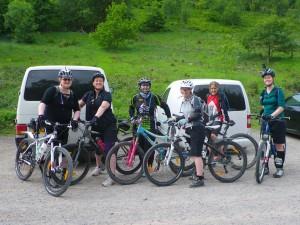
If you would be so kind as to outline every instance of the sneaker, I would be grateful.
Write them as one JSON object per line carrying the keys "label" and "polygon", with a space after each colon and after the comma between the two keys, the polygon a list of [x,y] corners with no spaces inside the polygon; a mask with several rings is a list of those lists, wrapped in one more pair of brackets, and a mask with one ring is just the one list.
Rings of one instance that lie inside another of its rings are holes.
{"label": "sneaker", "polygon": [[102,170],[101,168],[97,167],[96,166],[92,173],[92,176],[97,176],[101,174]]}
{"label": "sneaker", "polygon": [[269,175],[269,167],[265,167],[264,171],[264,175]]}
{"label": "sneaker", "polygon": [[204,186],[204,180],[199,178],[200,177],[195,177],[195,178],[192,182],[189,187],[191,188]]}
{"label": "sneaker", "polygon": [[109,176],[102,184],[102,186],[107,187],[111,186],[115,183],[114,182]]}
{"label": "sneaker", "polygon": [[275,178],[279,178],[283,176],[284,175],[284,171],[283,168],[277,168],[276,172],[273,174],[274,179]]}

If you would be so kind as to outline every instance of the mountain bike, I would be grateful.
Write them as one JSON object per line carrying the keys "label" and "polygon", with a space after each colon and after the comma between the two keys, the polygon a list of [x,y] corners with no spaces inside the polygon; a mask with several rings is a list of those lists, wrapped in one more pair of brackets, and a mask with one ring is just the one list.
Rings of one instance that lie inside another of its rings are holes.
{"label": "mountain bike", "polygon": [[[244,173],[246,169],[247,165],[247,156],[245,150],[237,143],[233,141],[229,138],[225,138],[220,140],[215,143],[211,143],[209,133],[218,129],[220,126],[212,125],[206,125],[205,128],[207,132],[207,136],[204,142],[202,153],[202,157],[204,162],[204,166],[208,166],[208,168],[212,175],[218,180],[225,183],[233,182],[240,178]],[[190,146],[189,142],[190,136],[184,131],[192,125],[190,124],[186,124],[188,125],[178,128],[176,136],[177,140],[177,148],[181,149],[181,151],[185,153],[190,151]],[[189,154],[183,154],[185,160],[184,173],[187,175],[191,175],[194,171],[194,163],[189,160],[190,159]],[[176,172],[178,168],[175,166],[170,167]]]}
{"label": "mountain bike", "polygon": [[[80,182],[87,174],[90,168],[91,164],[91,157],[90,152],[94,151],[99,148],[101,153],[105,152],[104,151],[103,147],[97,143],[97,142],[100,137],[100,133],[96,131],[91,130],[92,123],[89,121],[84,121],[80,120],[79,123],[83,125],[78,127],[82,134],[78,139],[76,143],[67,144],[63,146],[69,151],[73,160],[73,171],[71,185],[74,185]],[[123,120],[119,120],[117,128],[119,133],[123,135],[128,135],[127,131],[130,127],[127,121]],[[130,136],[128,136],[123,139],[117,141],[125,141],[130,140],[133,138]],[[117,170],[122,172],[122,170],[117,164]]]}
{"label": "mountain bike", "polygon": [[27,126],[33,130],[25,132],[28,137],[22,140],[18,146],[15,161],[15,170],[18,178],[25,181],[32,175],[32,174],[37,163],[38,164],[42,173],[43,182],[46,190],[50,195],[57,197],[63,194],[68,188],[72,179],[72,159],[69,153],[65,148],[61,147],[61,143],[57,139],[57,129],[68,129],[72,126],[68,124],[51,123],[48,121],[44,122],[49,126],[53,126],[54,132],[43,137],[40,137],[40,128],[36,120],[33,119]]}
{"label": "mountain bike", "polygon": [[[152,145],[156,144],[160,141],[162,142],[166,142],[167,136],[158,135],[151,132],[145,129],[142,125],[143,117],[138,117],[132,122],[137,125],[137,129],[133,136],[131,141],[120,142],[111,149],[107,155],[106,160],[106,168],[109,175],[114,181],[120,184],[126,185],[134,183],[142,177],[143,171],[143,165],[144,151],[139,143],[140,138],[142,137]],[[116,171],[114,171],[114,165],[117,165]]]}
{"label": "mountain bike", "polygon": [[268,165],[269,160],[272,156],[273,155],[275,159],[276,154],[276,150],[270,131],[270,122],[282,119],[290,119],[290,117],[283,117],[279,119],[265,120],[264,121],[261,115],[254,114],[254,116],[266,125],[262,126],[264,125],[261,126],[260,134],[260,138],[257,156],[256,163],[255,175],[256,181],[259,185],[260,184],[264,181],[263,180],[265,173],[266,168]]}
{"label": "mountain bike", "polygon": [[228,137],[227,135],[227,131],[229,128],[230,127],[235,125],[235,122],[231,120],[227,122],[226,121],[222,122],[222,126],[224,126],[223,132],[221,129],[219,133],[220,134],[222,138],[228,138],[235,142],[237,142],[245,151],[247,155],[247,169],[248,169],[255,165],[258,148],[258,144],[256,140],[251,136],[249,134],[243,133],[237,133],[232,135]]}

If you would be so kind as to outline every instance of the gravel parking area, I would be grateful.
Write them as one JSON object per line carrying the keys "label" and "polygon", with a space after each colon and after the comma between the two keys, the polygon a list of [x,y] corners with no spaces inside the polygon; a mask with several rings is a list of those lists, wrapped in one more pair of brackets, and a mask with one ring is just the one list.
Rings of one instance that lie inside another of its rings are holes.
{"label": "gravel parking area", "polygon": [[[0,153],[0,224],[29,224],[77,224],[81,225],[94,224],[196,224],[273,224],[300,224],[300,175],[298,166],[300,162],[300,138],[288,137],[288,150],[286,158],[285,175],[282,179],[275,179],[271,176],[267,176],[261,185],[257,184],[254,177],[254,168],[247,170],[243,177],[234,183],[227,184],[218,182],[210,175],[209,171],[205,170],[206,183],[204,187],[193,189],[188,187],[190,181],[186,178],[182,178],[172,186],[166,187],[157,187],[143,178],[135,184],[127,186],[114,185],[106,189],[100,185],[107,175],[101,175],[93,178],[90,174],[79,184],[71,187],[60,197],[56,198],[48,195],[42,183],[41,174],[37,167],[31,178],[25,182],[19,180],[16,175],[14,169],[15,146],[13,137],[0,137],[1,148]],[[272,173],[276,170],[271,161],[270,168]]]}

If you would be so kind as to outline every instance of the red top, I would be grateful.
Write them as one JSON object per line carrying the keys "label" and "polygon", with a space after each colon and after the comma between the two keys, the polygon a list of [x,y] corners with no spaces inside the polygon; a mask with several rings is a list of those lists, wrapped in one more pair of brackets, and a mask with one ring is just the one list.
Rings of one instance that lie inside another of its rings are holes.
{"label": "red top", "polygon": [[[209,95],[207,98],[208,114],[211,117],[221,112],[221,107],[219,103],[219,96],[217,95]],[[221,121],[223,122],[224,118],[222,112],[219,117],[215,119]]]}

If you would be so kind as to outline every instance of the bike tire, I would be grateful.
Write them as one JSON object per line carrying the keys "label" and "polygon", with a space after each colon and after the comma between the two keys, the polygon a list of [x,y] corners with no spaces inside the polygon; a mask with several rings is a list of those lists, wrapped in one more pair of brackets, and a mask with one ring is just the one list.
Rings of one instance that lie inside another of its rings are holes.
{"label": "bike tire", "polygon": [[[128,141],[126,142],[121,142],[116,145],[111,149],[110,150],[106,157],[106,161],[105,164],[108,175],[110,176],[112,180],[119,184],[126,185],[132,184],[139,180],[142,175],[143,171],[142,165],[142,161],[144,157],[144,153],[141,147],[138,144],[137,147],[136,154],[134,160],[134,165],[129,167],[126,163],[126,162],[128,155],[128,150],[133,142]],[[116,170],[114,174],[113,169],[114,168],[111,168],[110,162],[115,159],[112,157],[115,157],[116,165]]]}
{"label": "bike tire", "polygon": [[[241,177],[244,173],[246,169],[247,165],[247,156],[243,148],[237,143],[230,140],[222,140],[214,145],[209,155],[208,162],[208,166],[209,170],[214,177],[218,180],[224,183],[230,183],[235,181]],[[223,156],[219,153],[219,152],[223,152]]]}
{"label": "bike tire", "polygon": [[[35,147],[34,145],[28,149],[29,145],[34,142],[34,139],[30,138],[25,138],[18,144],[15,160],[15,169],[17,177],[21,180],[26,181],[32,174],[34,170],[35,166],[35,156],[34,158],[35,152]],[[27,169],[28,170],[23,171],[23,169]]]}
{"label": "bike tire", "polygon": [[168,186],[172,184],[178,180],[182,175],[184,167],[184,158],[180,151],[175,148],[172,153],[171,160],[167,166],[164,162],[165,156],[172,145],[169,143],[161,143],[151,147],[146,153],[144,157],[143,164],[144,171],[147,178],[154,184],[158,186]]}
{"label": "bike tire", "polygon": [[236,142],[242,147],[243,147],[246,152],[247,156],[247,169],[248,169],[254,166],[256,162],[257,155],[258,149],[258,144],[256,140],[251,136],[247,134],[243,133],[238,133],[231,136],[229,138]]}
{"label": "bike tire", "polygon": [[266,164],[264,159],[266,151],[266,142],[261,142],[258,148],[258,150],[256,162],[255,174],[256,182],[259,184],[261,184],[263,181],[265,169]]}
{"label": "bike tire", "polygon": [[[184,177],[191,176],[194,172],[195,165],[193,161],[192,161],[190,157],[186,158],[184,156],[184,166],[183,171],[181,176]],[[170,163],[170,167],[174,173],[177,173],[178,167],[178,166],[172,163]]]}
{"label": "bike tire", "polygon": [[[57,170],[53,171],[51,171],[51,151],[48,152],[45,159],[43,171],[43,181],[46,191],[51,195],[55,197],[57,197],[61,195],[67,190],[71,183],[72,179],[72,174],[73,166],[72,159],[69,153],[65,148],[61,147],[56,147],[54,154],[54,160],[55,168],[57,168]],[[63,165],[58,165],[59,163],[59,156],[60,152],[63,156],[63,160],[64,159],[63,163],[60,163]]]}
{"label": "bike tire", "polygon": [[77,144],[68,144],[64,146],[63,147],[68,150],[72,158],[73,166],[72,176],[72,180],[70,185],[74,185],[80,182],[87,174],[90,168],[91,162],[90,152],[81,145],[81,146]]}

